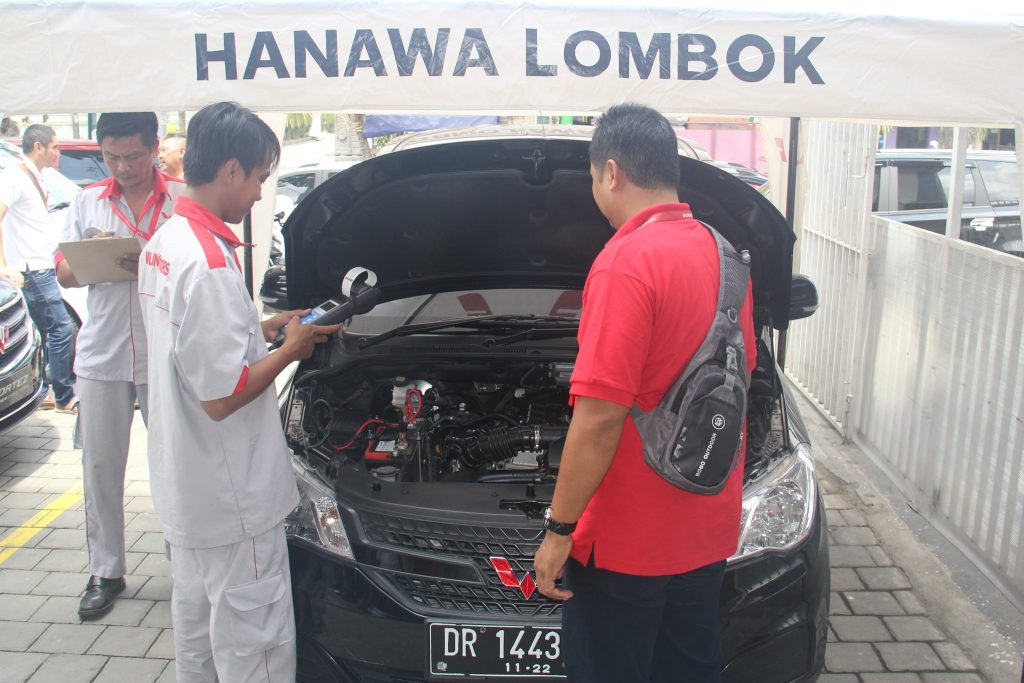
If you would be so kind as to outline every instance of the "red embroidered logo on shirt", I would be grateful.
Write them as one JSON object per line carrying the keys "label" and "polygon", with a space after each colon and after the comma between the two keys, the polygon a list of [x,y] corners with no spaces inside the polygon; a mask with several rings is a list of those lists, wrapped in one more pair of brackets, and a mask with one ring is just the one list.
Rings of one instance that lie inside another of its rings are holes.
{"label": "red embroidered logo on shirt", "polygon": [[145,255],[146,265],[154,267],[163,275],[166,276],[169,274],[170,264],[158,254],[148,250]]}

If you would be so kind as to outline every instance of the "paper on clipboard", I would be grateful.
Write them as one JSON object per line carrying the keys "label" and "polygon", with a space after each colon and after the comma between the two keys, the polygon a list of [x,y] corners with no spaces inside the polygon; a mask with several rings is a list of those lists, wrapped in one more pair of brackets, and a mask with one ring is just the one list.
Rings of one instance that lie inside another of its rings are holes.
{"label": "paper on clipboard", "polygon": [[136,255],[141,252],[141,247],[136,237],[116,237],[114,238],[98,238],[59,243],[59,249],[70,266],[78,282],[83,285],[136,280],[137,275],[122,268],[117,263],[119,259],[125,256]]}

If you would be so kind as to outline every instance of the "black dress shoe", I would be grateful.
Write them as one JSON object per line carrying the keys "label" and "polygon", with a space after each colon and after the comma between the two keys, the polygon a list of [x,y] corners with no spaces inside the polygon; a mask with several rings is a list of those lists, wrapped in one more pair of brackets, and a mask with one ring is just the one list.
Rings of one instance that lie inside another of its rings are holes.
{"label": "black dress shoe", "polygon": [[125,578],[107,579],[91,575],[84,594],[80,602],[78,613],[81,619],[90,619],[99,617],[106,613],[112,606],[115,599],[126,587]]}

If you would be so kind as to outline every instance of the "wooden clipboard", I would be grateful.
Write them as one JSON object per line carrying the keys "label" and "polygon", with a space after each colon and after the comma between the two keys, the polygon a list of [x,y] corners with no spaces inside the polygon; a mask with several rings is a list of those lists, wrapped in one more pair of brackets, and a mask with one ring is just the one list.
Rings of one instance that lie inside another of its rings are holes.
{"label": "wooden clipboard", "polygon": [[70,266],[78,282],[83,285],[136,280],[138,276],[120,267],[117,262],[121,257],[135,255],[141,253],[141,247],[136,237],[114,237],[112,238],[98,238],[68,242],[61,242],[58,247]]}

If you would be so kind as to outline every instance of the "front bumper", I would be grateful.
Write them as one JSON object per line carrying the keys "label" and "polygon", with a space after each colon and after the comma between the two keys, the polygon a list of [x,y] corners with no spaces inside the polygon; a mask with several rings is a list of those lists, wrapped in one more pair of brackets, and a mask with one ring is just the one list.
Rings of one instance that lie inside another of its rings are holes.
{"label": "front bumper", "polygon": [[[361,565],[340,561],[304,542],[289,540],[296,622],[299,640],[299,681],[306,683],[402,683],[427,680],[428,638],[427,619],[385,593]],[[828,548],[824,510],[819,497],[811,534],[800,544],[785,554],[766,555],[728,566],[721,595],[721,620],[726,682],[757,680],[766,683],[815,680],[822,669],[826,639],[829,587]],[[497,624],[558,623],[557,615],[543,619],[500,618]],[[480,623],[480,615],[465,614],[465,622]]]}
{"label": "front bumper", "polygon": [[42,349],[40,336],[33,326],[28,345],[12,360],[5,360],[0,379],[0,433],[16,424],[33,412],[45,396],[43,389],[43,372]]}

